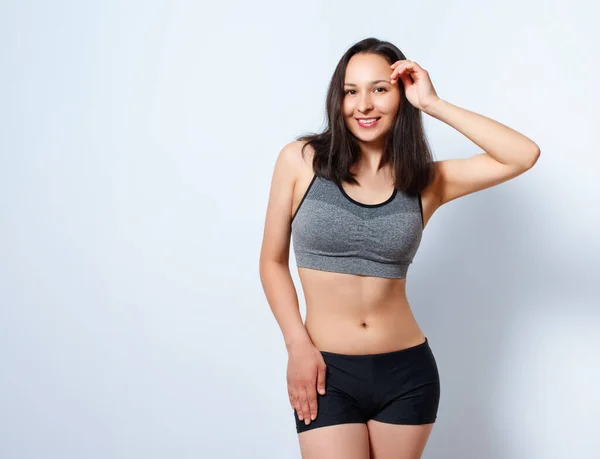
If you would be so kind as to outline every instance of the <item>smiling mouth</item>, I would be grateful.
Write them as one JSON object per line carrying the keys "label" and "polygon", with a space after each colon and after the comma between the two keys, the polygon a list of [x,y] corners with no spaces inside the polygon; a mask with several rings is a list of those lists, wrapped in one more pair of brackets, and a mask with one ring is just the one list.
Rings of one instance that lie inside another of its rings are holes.
{"label": "smiling mouth", "polygon": [[375,118],[355,118],[360,127],[370,127],[376,125],[378,121],[381,117],[377,117]]}

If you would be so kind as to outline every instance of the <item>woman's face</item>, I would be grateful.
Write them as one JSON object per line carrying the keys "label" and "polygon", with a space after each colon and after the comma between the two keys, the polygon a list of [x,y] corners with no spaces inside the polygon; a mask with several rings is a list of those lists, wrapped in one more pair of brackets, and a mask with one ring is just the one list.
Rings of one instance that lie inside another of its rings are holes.
{"label": "woman's face", "polygon": [[[379,54],[355,54],[348,63],[345,75],[342,111],[346,125],[351,132],[362,142],[378,142],[385,138],[390,130],[400,105],[400,79],[394,84],[389,83],[392,70],[387,60]],[[372,119],[377,119],[373,124]]]}

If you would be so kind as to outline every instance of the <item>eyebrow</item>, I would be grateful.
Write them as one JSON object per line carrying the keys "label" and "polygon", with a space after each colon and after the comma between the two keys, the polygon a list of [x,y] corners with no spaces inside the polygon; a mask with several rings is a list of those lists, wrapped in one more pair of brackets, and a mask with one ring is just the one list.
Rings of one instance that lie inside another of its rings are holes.
{"label": "eyebrow", "polygon": [[[373,85],[381,82],[390,83],[389,80],[385,80],[381,79],[379,80],[371,81],[370,84]],[[344,83],[344,86],[357,86],[356,84],[352,83]]]}

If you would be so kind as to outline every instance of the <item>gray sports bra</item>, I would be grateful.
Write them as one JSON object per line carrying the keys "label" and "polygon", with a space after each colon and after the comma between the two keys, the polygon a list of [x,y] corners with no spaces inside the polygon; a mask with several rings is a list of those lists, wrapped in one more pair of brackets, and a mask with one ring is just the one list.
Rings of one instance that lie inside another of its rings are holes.
{"label": "gray sports bra", "polygon": [[325,271],[389,278],[404,278],[420,244],[423,228],[421,195],[411,197],[396,188],[386,201],[378,204],[365,204],[355,201],[335,182],[319,177],[315,174],[292,219],[291,226],[294,250],[297,266]]}

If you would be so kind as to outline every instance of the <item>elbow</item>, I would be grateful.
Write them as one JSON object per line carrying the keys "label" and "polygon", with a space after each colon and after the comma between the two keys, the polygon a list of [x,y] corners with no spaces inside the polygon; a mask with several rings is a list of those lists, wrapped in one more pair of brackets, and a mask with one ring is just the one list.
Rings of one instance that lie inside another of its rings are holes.
{"label": "elbow", "polygon": [[280,267],[287,267],[289,270],[289,260],[283,260],[268,258],[260,258],[259,263],[259,273],[261,276],[273,266]]}
{"label": "elbow", "polygon": [[531,169],[537,162],[539,158],[541,153],[540,148],[536,145],[534,149],[528,156],[528,160],[526,164],[527,169]]}

